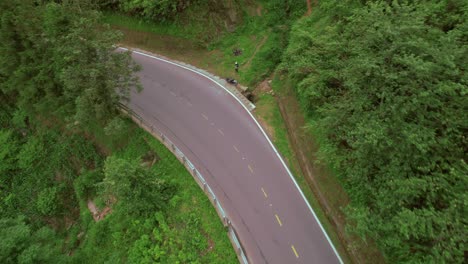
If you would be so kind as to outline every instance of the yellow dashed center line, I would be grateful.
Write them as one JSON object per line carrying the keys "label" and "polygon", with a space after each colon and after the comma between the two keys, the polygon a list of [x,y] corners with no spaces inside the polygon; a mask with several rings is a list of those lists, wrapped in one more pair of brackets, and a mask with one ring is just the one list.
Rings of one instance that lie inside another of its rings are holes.
{"label": "yellow dashed center line", "polygon": [[234,144],[233,147],[235,150],[235,151],[239,153],[240,152],[236,146]]}
{"label": "yellow dashed center line", "polygon": [[297,259],[298,257],[299,259],[299,256],[294,246],[295,245],[291,245],[292,250],[294,253]]}
{"label": "yellow dashed center line", "polygon": [[208,117],[204,114],[200,114],[202,115],[204,119],[208,120]]}
{"label": "yellow dashed center line", "polygon": [[268,196],[266,192],[263,187],[261,189],[266,199],[267,197],[268,199]]}
{"label": "yellow dashed center line", "polygon": [[218,131],[220,134],[224,136],[224,132],[220,129],[218,129]]}
{"label": "yellow dashed center line", "polygon": [[252,165],[248,165],[248,167],[251,173],[253,174],[253,170],[251,166]]}
{"label": "yellow dashed center line", "polygon": [[282,226],[282,223],[278,215],[276,213],[275,216],[280,226]]}

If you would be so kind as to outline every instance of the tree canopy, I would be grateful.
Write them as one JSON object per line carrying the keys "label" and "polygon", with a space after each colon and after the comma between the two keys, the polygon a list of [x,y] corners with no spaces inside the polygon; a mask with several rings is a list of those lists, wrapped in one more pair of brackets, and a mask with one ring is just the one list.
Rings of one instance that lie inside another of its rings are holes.
{"label": "tree canopy", "polygon": [[88,9],[87,1],[74,1],[63,3],[11,0],[0,3],[0,87],[0,92],[10,100],[15,101],[20,108],[30,113],[40,111],[54,114],[69,120],[69,124],[76,121],[87,123],[96,121],[104,125],[116,115],[116,105],[128,97],[130,89],[137,86],[137,79],[133,74],[138,68],[127,53],[115,52],[115,45],[120,35],[99,24],[99,12]]}
{"label": "tree canopy", "polygon": [[129,213],[140,214],[144,214],[149,213],[163,209],[171,197],[174,195],[175,187],[168,183],[155,177],[149,170],[142,167],[139,159],[132,162],[122,159],[114,157],[110,157],[105,161],[104,172],[103,191],[106,195],[115,196],[119,201],[119,205],[124,205],[127,207],[121,208]]}
{"label": "tree canopy", "polygon": [[467,230],[467,211],[468,167],[466,163],[468,122],[467,71],[468,51],[467,3],[462,1],[366,1],[365,5],[354,4],[354,8],[343,9],[343,4],[323,0],[323,8],[310,17],[300,20],[293,28],[289,47],[282,67],[297,84],[297,92],[311,120],[310,126],[315,134],[325,138],[321,148],[321,157],[335,168],[352,200],[347,211],[356,224],[353,231],[375,239],[389,260],[398,262],[449,263],[461,263],[465,257]]}

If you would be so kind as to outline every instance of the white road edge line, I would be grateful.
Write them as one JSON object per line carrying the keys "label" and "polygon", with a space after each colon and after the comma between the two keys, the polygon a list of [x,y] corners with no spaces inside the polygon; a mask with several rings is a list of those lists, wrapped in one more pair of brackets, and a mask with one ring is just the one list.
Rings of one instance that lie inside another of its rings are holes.
{"label": "white road edge line", "polygon": [[328,242],[332,248],[340,263],[343,264],[343,262],[332,242],[321,223],[316,214],[307,200],[304,194],[297,183],[289,169],[286,165],[281,156],[271,141],[266,133],[258,122],[253,115],[241,101],[230,91],[211,77],[204,74],[188,67],[154,56],[141,52],[127,49],[129,48],[118,47],[118,49],[122,49],[127,51],[158,60],[177,66],[195,73],[199,75],[203,76],[208,79],[215,83],[229,93],[233,98],[237,100],[240,105],[247,111],[250,116],[254,121],[267,140],[288,173],[291,179],[294,183],[296,187],[299,191],[303,199],[306,203],[311,212],[319,225]]}

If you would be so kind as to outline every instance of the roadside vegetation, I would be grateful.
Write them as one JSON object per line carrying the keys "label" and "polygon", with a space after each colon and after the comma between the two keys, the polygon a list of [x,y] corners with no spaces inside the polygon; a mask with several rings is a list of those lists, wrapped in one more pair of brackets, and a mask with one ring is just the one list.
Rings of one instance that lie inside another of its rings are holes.
{"label": "roadside vegetation", "polygon": [[137,69],[127,53],[115,53],[113,45],[119,40],[119,33],[100,26],[98,11],[92,11],[85,1],[58,4],[21,1],[0,1],[0,259],[2,263],[236,263],[237,259],[222,224],[210,202],[186,170],[164,146],[119,113],[116,106],[138,84],[133,74]]}

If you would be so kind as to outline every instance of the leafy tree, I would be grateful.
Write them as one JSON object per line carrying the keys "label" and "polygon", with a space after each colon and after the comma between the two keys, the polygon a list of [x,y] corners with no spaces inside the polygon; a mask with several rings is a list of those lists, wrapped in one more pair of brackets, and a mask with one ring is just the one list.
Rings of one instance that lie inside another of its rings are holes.
{"label": "leafy tree", "polygon": [[24,217],[12,218],[0,218],[0,239],[3,243],[0,243],[0,261],[5,264],[12,263],[56,263],[61,262],[65,259],[60,254],[60,240],[57,240],[53,231],[47,228],[42,228],[35,232],[32,232],[30,226],[26,225]]}
{"label": "leafy tree", "polygon": [[179,228],[171,227],[168,222],[166,217],[162,212],[158,212],[151,215],[144,221],[134,221],[132,228],[138,229],[138,233],[142,234],[139,238],[135,239],[128,251],[128,258],[130,262],[145,263],[200,263],[200,252],[203,252],[208,246],[207,240],[200,231],[201,230],[200,219],[191,213],[184,222],[185,226],[184,228],[188,232],[179,232]]}
{"label": "leafy tree", "polygon": [[0,132],[0,190],[5,187],[4,182],[9,180],[9,178],[13,176],[14,172],[16,169],[16,157],[18,149],[18,142],[14,136],[11,130],[5,130],[1,129]]}
{"label": "leafy tree", "polygon": [[164,20],[172,18],[176,13],[189,4],[189,1],[183,0],[176,0],[178,1],[170,0],[159,0],[155,1],[147,0],[143,0],[129,1],[123,0],[125,1],[121,1],[121,8],[126,12],[137,13],[141,16],[145,17],[152,20]]}
{"label": "leafy tree", "polygon": [[116,197],[120,205],[123,210],[140,215],[160,210],[165,207],[170,198],[172,197],[176,187],[158,178],[147,169],[143,168],[138,160],[132,162],[112,156],[107,158],[104,168],[104,173],[105,177],[103,183],[105,193]]}
{"label": "leafy tree", "polygon": [[37,263],[62,263],[66,261],[66,256],[61,253],[61,249],[63,242],[61,239],[58,239],[54,231],[47,227],[43,227],[38,230],[32,234],[31,241],[30,245],[18,256],[18,263],[30,264]]}
{"label": "leafy tree", "polygon": [[38,196],[36,205],[40,213],[47,216],[48,215],[52,215],[57,212],[58,208],[59,201],[57,196],[58,192],[58,191],[57,187],[50,187],[52,188],[47,188],[41,191]]}
{"label": "leafy tree", "polygon": [[18,154],[18,167],[23,170],[33,169],[38,167],[42,165],[46,160],[45,158],[47,154],[46,146],[44,146],[44,142],[41,137],[30,137],[27,142],[21,146],[21,150]]}
{"label": "leafy tree", "polygon": [[69,119],[69,123],[80,122],[85,125],[97,121],[104,124],[117,115],[116,105],[122,100],[128,99],[130,89],[137,86],[137,79],[133,74],[138,68],[128,53],[116,52],[114,46],[120,35],[99,25],[99,13],[87,8],[87,1],[81,2],[67,1],[62,3],[12,0],[13,1],[2,1],[0,18],[2,22],[0,37],[0,91],[11,99],[16,101],[21,108],[33,114],[38,111],[49,112]]}
{"label": "leafy tree", "polygon": [[0,238],[2,242],[0,245],[0,260],[4,263],[15,263],[18,255],[25,249],[28,244],[30,237],[30,229],[24,222],[24,218],[10,219],[6,219],[2,218],[0,221]]}
{"label": "leafy tree", "polygon": [[[418,1],[411,3],[404,1],[367,1],[367,5],[353,8],[349,15],[336,11],[342,15],[326,19],[315,16],[303,19],[295,25],[283,67],[297,83],[298,94],[313,121],[311,125],[314,132],[325,136],[326,140],[322,146],[322,157],[335,167],[351,198],[351,203],[347,210],[348,215],[356,221],[355,231],[364,236],[369,236],[376,240],[389,260],[395,262],[434,262],[463,263],[465,239],[467,232],[466,210],[468,181],[466,160],[468,121],[465,114],[468,109],[466,62],[468,58],[466,47],[467,39],[466,4],[459,1]],[[319,29],[312,25],[334,20]]]}

